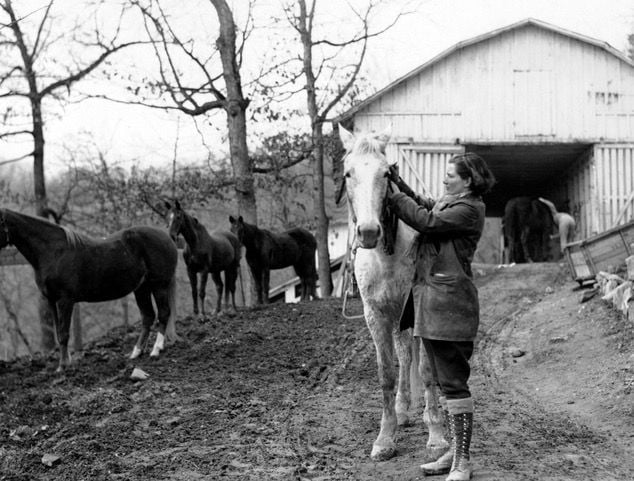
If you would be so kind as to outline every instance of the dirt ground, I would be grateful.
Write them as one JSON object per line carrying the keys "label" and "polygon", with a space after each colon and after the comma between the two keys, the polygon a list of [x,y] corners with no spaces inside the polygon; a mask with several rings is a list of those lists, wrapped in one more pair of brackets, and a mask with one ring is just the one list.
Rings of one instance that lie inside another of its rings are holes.
{"label": "dirt ground", "polygon": [[[185,340],[168,348],[160,359],[127,360],[138,332],[118,329],[91,345],[64,375],[55,374],[55,357],[0,364],[0,480],[317,480],[423,480],[418,465],[425,460],[425,431],[419,411],[414,424],[400,431],[397,457],[385,462],[373,463],[368,456],[378,429],[381,405],[373,347],[363,320],[344,320],[339,299],[291,305],[275,304],[264,308],[241,310],[236,317],[201,321],[182,316],[177,327]],[[559,264],[536,264],[501,268],[477,266],[483,318],[471,384],[477,407],[472,453],[475,467],[474,480],[584,480],[603,481],[634,480],[634,327],[597,297],[580,304],[582,292]],[[134,366],[150,374],[146,381],[132,381],[129,377]],[[52,467],[41,462],[48,454]]]}

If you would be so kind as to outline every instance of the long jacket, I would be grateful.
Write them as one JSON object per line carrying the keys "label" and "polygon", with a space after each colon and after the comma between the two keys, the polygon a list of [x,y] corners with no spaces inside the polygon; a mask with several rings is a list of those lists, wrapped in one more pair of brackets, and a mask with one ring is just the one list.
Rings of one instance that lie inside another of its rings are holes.
{"label": "long jacket", "polygon": [[479,304],[477,290],[472,281],[471,262],[483,229],[485,216],[485,206],[480,197],[469,194],[441,199],[437,204],[430,200],[414,200],[401,192],[390,194],[389,203],[400,219],[419,232],[414,260],[416,267],[412,290],[403,312],[403,317],[410,315],[413,306],[414,326],[414,335],[431,339],[453,341],[474,341],[479,323]]}

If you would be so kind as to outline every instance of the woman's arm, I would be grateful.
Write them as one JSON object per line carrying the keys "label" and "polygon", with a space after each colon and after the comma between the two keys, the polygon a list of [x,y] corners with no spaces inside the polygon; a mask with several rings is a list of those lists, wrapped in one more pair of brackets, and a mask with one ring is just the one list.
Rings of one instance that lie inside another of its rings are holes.
{"label": "woman's arm", "polygon": [[389,200],[391,206],[400,219],[419,232],[435,232],[440,233],[444,232],[467,233],[480,231],[480,214],[475,206],[467,202],[457,202],[438,212],[433,212],[418,203],[403,193],[400,192],[390,195]]}

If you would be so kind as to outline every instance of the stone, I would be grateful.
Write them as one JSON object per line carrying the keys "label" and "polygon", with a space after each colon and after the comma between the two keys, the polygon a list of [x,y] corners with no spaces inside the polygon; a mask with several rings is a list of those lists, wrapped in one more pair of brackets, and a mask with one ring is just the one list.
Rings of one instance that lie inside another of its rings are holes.
{"label": "stone", "polygon": [[139,368],[135,367],[132,372],[130,378],[133,380],[146,380],[149,376],[149,374]]}
{"label": "stone", "polygon": [[41,460],[42,464],[46,465],[47,466],[52,467],[60,463],[61,461],[61,457],[56,455],[46,453]]}

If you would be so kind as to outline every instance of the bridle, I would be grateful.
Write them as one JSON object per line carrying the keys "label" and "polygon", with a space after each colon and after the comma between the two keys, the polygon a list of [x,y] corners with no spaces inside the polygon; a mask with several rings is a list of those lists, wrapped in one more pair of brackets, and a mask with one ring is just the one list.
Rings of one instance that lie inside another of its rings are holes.
{"label": "bridle", "polygon": [[[380,220],[381,226],[383,230],[383,250],[388,256],[394,253],[398,223],[398,218],[389,205],[388,198],[393,191],[392,182],[387,180],[388,183],[381,211]],[[348,206],[354,226],[354,236],[352,244],[352,254],[355,255],[356,251],[359,246],[356,234],[357,218],[349,195],[347,198]],[[344,176],[336,197],[336,203],[339,204],[346,188],[346,182]]]}

